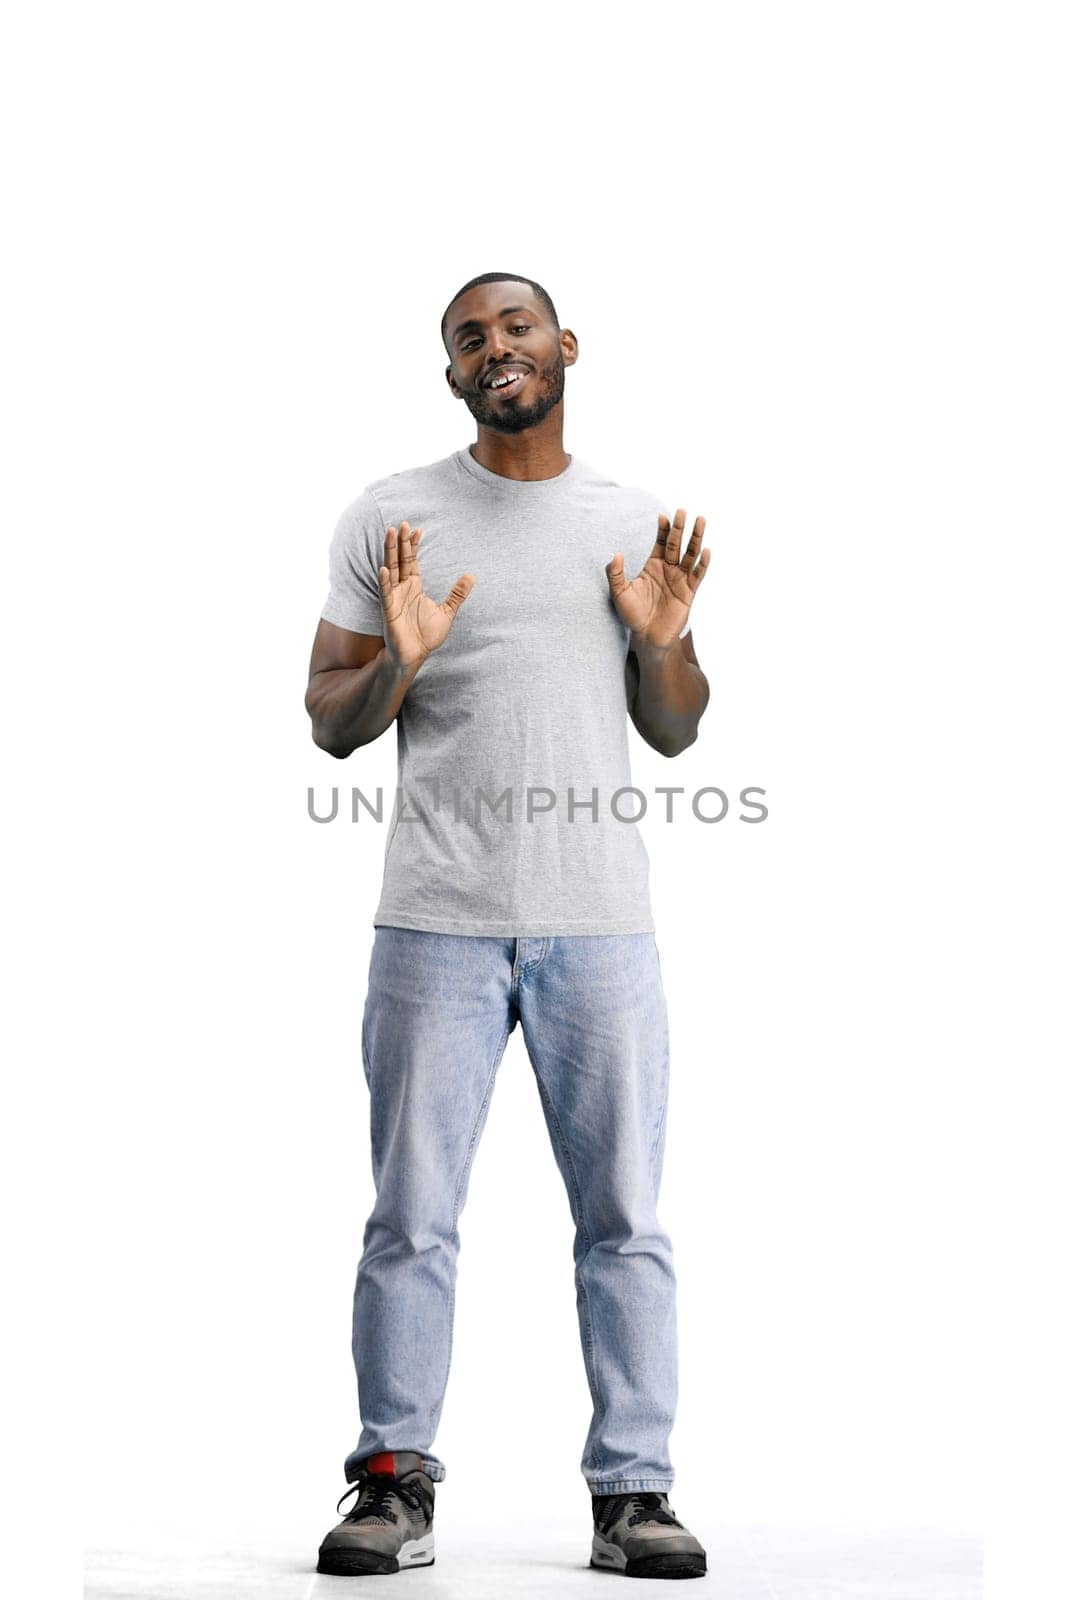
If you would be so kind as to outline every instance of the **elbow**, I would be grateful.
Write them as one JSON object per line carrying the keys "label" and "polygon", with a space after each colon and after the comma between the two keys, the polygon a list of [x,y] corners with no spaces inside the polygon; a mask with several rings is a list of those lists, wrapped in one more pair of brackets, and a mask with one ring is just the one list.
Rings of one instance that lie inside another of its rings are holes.
{"label": "elbow", "polygon": [[329,755],[339,760],[343,760],[351,753],[350,749],[342,745],[323,731],[313,729],[312,736],[315,745]]}
{"label": "elbow", "polygon": [[691,738],[681,738],[669,736],[661,732],[652,733],[642,728],[638,729],[646,743],[658,754],[668,758],[672,758],[680,754],[694,741],[695,735]]}
{"label": "elbow", "polygon": [[312,726],[311,731],[313,743],[321,750],[338,760],[343,760],[350,754],[354,746],[339,739],[334,731],[328,726],[317,720],[312,715]]}
{"label": "elbow", "polygon": [[699,715],[683,730],[676,731],[663,737],[658,744],[659,752],[670,759],[676,757],[696,743],[698,736]]}
{"label": "elbow", "polygon": [[342,741],[325,729],[313,729],[312,737],[316,746],[332,757],[338,760],[345,760],[356,748],[356,744],[350,741]]}
{"label": "elbow", "polygon": [[311,720],[311,736],[316,747],[339,760],[346,758],[354,747],[351,743],[346,744],[338,738],[336,731],[320,714],[319,699],[311,685],[305,697],[305,709]]}
{"label": "elbow", "polygon": [[686,737],[664,742],[659,747],[661,754],[669,758],[673,758],[679,755],[696,742],[697,734],[695,729]]}
{"label": "elbow", "polygon": [[662,753],[669,757],[675,757],[696,743],[699,732],[699,723],[707,706],[710,696],[705,684],[705,693],[700,706],[687,729],[682,733],[668,739]]}
{"label": "elbow", "polygon": [[313,724],[312,733],[313,742],[326,753],[338,760],[344,760],[355,751],[371,741],[367,738],[355,737],[350,734],[343,738],[338,736],[335,731],[317,724]]}
{"label": "elbow", "polygon": [[351,753],[351,747],[323,740],[315,740],[316,745],[329,755],[339,761],[346,759]]}
{"label": "elbow", "polygon": [[634,723],[645,742],[659,754],[669,758],[679,755],[697,740],[697,730],[695,722],[691,728],[683,732],[652,727],[635,717]]}

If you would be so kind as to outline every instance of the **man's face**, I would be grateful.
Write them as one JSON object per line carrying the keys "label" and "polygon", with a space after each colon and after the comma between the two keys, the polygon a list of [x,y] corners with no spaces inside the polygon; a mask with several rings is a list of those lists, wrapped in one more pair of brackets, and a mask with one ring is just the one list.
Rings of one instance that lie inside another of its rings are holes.
{"label": "man's face", "polygon": [[478,286],[462,295],[449,310],[445,332],[452,358],[447,374],[453,392],[464,400],[478,425],[500,432],[517,433],[539,424],[564,396],[564,369],[576,357],[563,347],[573,337],[566,329],[562,338],[531,289],[525,283],[502,281]]}

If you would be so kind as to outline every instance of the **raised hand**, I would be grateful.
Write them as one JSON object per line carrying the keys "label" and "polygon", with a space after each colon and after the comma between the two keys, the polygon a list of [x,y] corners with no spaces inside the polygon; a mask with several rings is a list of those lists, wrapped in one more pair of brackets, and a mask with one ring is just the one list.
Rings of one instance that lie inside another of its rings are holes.
{"label": "raised hand", "polygon": [[424,592],[418,568],[417,550],[422,531],[417,527],[412,533],[406,520],[398,527],[388,526],[385,540],[385,561],[378,573],[382,601],[386,649],[400,667],[409,668],[419,667],[427,656],[443,642],[460,607],[474,586],[475,577],[468,573],[459,578],[443,601],[435,602]]}
{"label": "raised hand", "polygon": [[625,577],[623,556],[618,551],[606,565],[609,589],[618,614],[634,634],[653,646],[665,647],[671,644],[685,626],[694,595],[707,570],[710,552],[701,548],[706,518],[697,515],[685,554],[679,558],[686,520],[686,510],[678,509],[672,524],[664,514],[659,514],[657,539],[641,572],[629,582]]}

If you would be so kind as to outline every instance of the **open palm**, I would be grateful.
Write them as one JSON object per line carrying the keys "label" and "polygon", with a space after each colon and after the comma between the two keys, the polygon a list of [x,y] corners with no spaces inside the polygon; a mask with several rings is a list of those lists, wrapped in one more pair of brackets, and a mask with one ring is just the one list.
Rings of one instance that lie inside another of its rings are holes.
{"label": "open palm", "polygon": [[387,527],[385,546],[385,564],[379,568],[379,581],[387,646],[401,667],[417,666],[444,641],[460,606],[474,587],[475,577],[468,573],[459,578],[443,601],[437,603],[423,590],[418,568],[417,549],[422,531],[419,527],[412,532],[405,520],[399,527]]}
{"label": "open palm", "polygon": [[680,633],[687,621],[693,597],[707,570],[710,551],[700,552],[706,518],[697,516],[684,556],[679,557],[686,520],[686,510],[678,509],[672,524],[664,514],[659,515],[656,542],[640,573],[630,581],[625,578],[623,554],[616,552],[606,567],[610,592],[618,614],[634,634],[657,646],[668,646]]}

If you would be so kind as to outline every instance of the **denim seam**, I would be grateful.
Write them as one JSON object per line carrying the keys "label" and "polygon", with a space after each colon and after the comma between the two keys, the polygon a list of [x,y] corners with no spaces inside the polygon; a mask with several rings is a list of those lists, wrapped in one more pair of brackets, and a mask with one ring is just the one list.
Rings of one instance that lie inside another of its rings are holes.
{"label": "denim seam", "polygon": [[650,1160],[649,1171],[650,1180],[654,1191],[659,1190],[654,1180],[655,1165],[664,1123],[669,1091],[667,1079],[669,1074],[669,1044],[664,1050],[664,1070],[663,1075],[664,1089],[655,1131]]}
{"label": "denim seam", "polygon": [[[511,1033],[510,1019],[506,1026],[492,1065],[484,1096],[475,1120],[468,1144],[467,1153],[455,1192],[452,1211],[451,1234],[457,1232],[460,1207],[460,1196],[471,1166],[479,1129],[484,1122],[497,1072]],[[451,1369],[453,1349],[456,1274],[452,1272],[451,1277],[448,1311],[448,1359],[442,1393],[431,1412],[431,1418],[437,1420],[443,1407],[444,1395]]]}
{"label": "denim seam", "polygon": [[551,949],[552,936],[536,936],[542,938],[543,946],[541,953],[536,960],[523,962],[520,966],[518,959],[518,940],[516,944],[516,953],[512,979],[511,992],[513,1001],[518,1004],[521,998],[521,992],[523,981],[527,974],[535,972],[543,965]]}
{"label": "denim seam", "polygon": [[[531,1056],[531,1062],[543,1101],[558,1135],[560,1146],[565,1156],[570,1178],[569,1184],[573,1197],[577,1222],[585,1248],[582,1262],[586,1259],[593,1245],[585,1220],[575,1164],[564,1134],[563,1128],[546,1086]],[[590,1303],[587,1288],[581,1276],[581,1263],[576,1263],[575,1277],[584,1314],[583,1319],[589,1355],[589,1364],[594,1394],[594,1422],[603,1420],[605,1410],[597,1370],[595,1342]],[[599,1470],[600,1462],[594,1448],[592,1455],[593,1471]]]}
{"label": "denim seam", "polygon": [[361,1030],[361,1050],[364,1074],[369,1088],[371,1076],[366,1034],[367,1030],[367,1019],[365,1010]]}
{"label": "denim seam", "polygon": [[[659,1192],[653,1176],[661,1139],[669,1093],[670,1047],[669,1024],[668,1022],[664,1050],[663,1094],[656,1125],[651,1154],[649,1169],[650,1180],[653,1184],[653,1190]],[[660,978],[660,988],[663,992],[662,963],[657,940],[653,933],[652,945],[655,952]],[[663,1003],[666,1008],[666,997],[663,993]]]}
{"label": "denim seam", "polygon": [[610,1494],[649,1491],[662,1491],[669,1492],[674,1486],[674,1478],[633,1478],[608,1480],[604,1485],[587,1480],[593,1494]]}
{"label": "denim seam", "polygon": [[536,972],[544,963],[550,951],[552,943],[552,936],[540,936],[542,940],[542,950],[536,960],[524,964],[519,972],[518,985],[520,986],[526,973]]}

